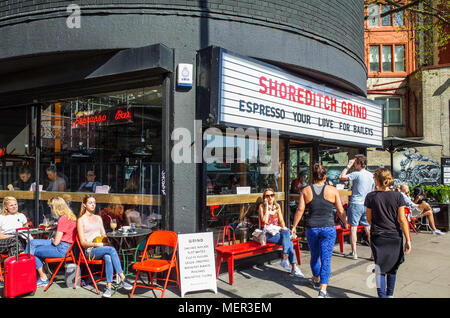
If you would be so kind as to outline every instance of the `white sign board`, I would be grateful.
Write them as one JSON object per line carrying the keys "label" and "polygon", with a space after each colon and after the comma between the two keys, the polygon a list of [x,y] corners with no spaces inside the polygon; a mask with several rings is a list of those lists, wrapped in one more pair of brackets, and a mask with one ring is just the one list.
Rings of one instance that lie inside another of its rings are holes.
{"label": "white sign board", "polygon": [[215,267],[213,232],[204,232],[206,233],[178,234],[179,264],[181,287],[181,292],[182,298],[188,292],[204,290],[211,290],[217,293],[217,287]]}
{"label": "white sign board", "polygon": [[219,123],[225,124],[278,130],[283,133],[318,138],[330,141],[337,141],[368,146],[382,147],[383,142],[383,109],[382,105],[361,97],[351,95],[292,75],[275,67],[222,51],[221,60],[220,75]]}
{"label": "white sign board", "polygon": [[180,63],[179,65],[178,63],[177,81],[177,85],[180,87],[192,87],[193,83],[193,64]]}

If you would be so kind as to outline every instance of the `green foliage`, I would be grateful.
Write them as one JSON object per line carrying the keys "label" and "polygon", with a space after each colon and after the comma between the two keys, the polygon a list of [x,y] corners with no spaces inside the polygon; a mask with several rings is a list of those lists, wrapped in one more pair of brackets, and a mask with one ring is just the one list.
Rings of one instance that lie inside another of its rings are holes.
{"label": "green foliage", "polygon": [[438,185],[440,186],[421,186],[424,191],[427,197],[432,198],[439,202],[445,203],[449,201],[450,201],[450,186],[442,185]]}

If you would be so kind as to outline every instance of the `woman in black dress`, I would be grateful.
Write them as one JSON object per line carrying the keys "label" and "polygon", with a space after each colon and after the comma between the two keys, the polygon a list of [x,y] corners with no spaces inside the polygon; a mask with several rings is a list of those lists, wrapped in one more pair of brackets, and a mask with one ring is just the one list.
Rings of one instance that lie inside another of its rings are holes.
{"label": "woman in black dress", "polygon": [[[411,251],[411,245],[410,234],[407,220],[404,213],[404,207],[406,204],[401,193],[389,190],[394,182],[391,174],[388,169],[377,169],[374,174],[374,180],[378,190],[367,194],[365,201],[367,219],[371,227],[371,246],[376,266],[376,281],[378,296],[381,298],[392,298],[393,296],[396,278],[396,274],[400,264],[404,262],[404,255]],[[405,240],[403,245],[403,236]]]}

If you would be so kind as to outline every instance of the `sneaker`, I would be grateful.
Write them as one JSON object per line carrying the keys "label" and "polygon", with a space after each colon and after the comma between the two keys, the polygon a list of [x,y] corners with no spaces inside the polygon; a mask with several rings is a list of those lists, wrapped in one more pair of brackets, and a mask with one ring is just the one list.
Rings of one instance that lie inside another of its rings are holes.
{"label": "sneaker", "polygon": [[112,296],[112,292],[111,288],[106,288],[102,295],[102,297],[109,298]]}
{"label": "sneaker", "polygon": [[49,281],[50,280],[46,280],[44,281],[40,279],[38,279],[37,283],[37,287],[46,287],[48,285]]}
{"label": "sneaker", "polygon": [[319,282],[315,282],[313,278],[311,278],[311,283],[313,288],[319,290],[320,288],[320,280]]}
{"label": "sneaker", "polygon": [[393,295],[390,295],[386,296],[386,298],[394,298],[394,296]]}
{"label": "sneaker", "polygon": [[132,290],[133,286],[134,285],[130,284],[127,280],[124,280],[121,285],[122,285],[122,289],[123,287],[124,289],[130,291],[128,290]]}
{"label": "sneaker", "polygon": [[329,298],[328,294],[325,292],[321,290],[319,292],[318,298]]}
{"label": "sneaker", "polygon": [[296,266],[295,268],[291,270],[291,275],[292,275],[299,278],[304,278],[304,275],[298,267]]}
{"label": "sneaker", "polygon": [[290,271],[291,271],[291,264],[290,266],[289,262],[287,258],[286,259],[282,259],[281,264],[280,262],[281,267],[282,267],[287,270]]}
{"label": "sneaker", "polygon": [[444,233],[438,229],[434,230],[436,231],[432,231],[432,234],[435,235],[445,235],[445,233]]}
{"label": "sneaker", "polygon": [[345,254],[344,257],[354,259],[354,260],[358,259],[358,257],[356,253],[355,254],[351,253],[347,254]]}

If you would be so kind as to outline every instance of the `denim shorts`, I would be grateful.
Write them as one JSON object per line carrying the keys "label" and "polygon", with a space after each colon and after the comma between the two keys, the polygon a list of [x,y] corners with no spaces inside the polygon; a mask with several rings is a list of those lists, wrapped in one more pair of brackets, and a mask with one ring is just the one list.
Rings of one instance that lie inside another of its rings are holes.
{"label": "denim shorts", "polygon": [[366,208],[364,205],[356,204],[349,204],[347,212],[347,221],[350,226],[359,226],[357,225],[361,224],[364,226],[369,226],[369,224],[366,217]]}

